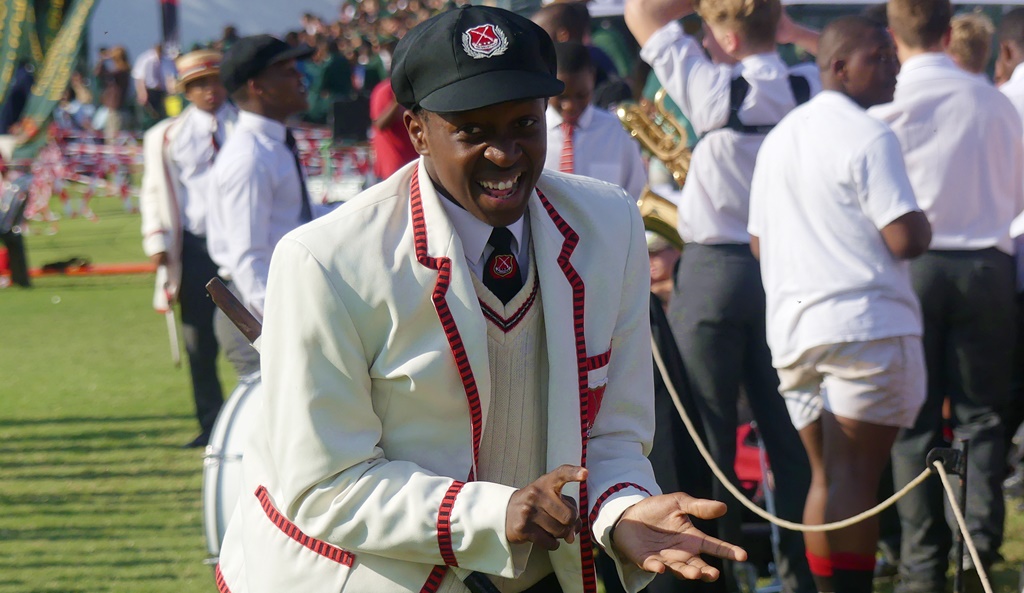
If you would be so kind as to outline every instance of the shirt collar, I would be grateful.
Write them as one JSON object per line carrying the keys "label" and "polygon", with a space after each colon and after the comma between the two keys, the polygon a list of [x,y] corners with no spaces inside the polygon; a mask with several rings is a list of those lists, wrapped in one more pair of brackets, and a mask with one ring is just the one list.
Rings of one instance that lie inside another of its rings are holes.
{"label": "shirt collar", "polygon": [[900,72],[898,76],[902,77],[906,74],[912,73],[916,70],[931,67],[939,67],[960,70],[949,56],[941,52],[928,52],[913,56],[901,64]]}
{"label": "shirt collar", "polygon": [[279,122],[245,110],[240,110],[237,125],[238,130],[247,129],[265,135],[282,143],[286,140],[287,129],[285,125]]}
{"label": "shirt collar", "polygon": [[[190,110],[191,112],[191,116],[197,124],[208,129],[213,129],[214,126],[215,116],[196,107],[192,106]],[[223,107],[218,112],[216,118],[218,120],[222,119],[222,115]]]}
{"label": "shirt collar", "polygon": [[1013,83],[1015,85],[1020,85],[1024,84],[1024,63],[1017,65],[1014,70],[1010,77],[1005,84]]}
{"label": "shirt collar", "polygon": [[[484,258],[484,251],[488,240],[494,227],[480,220],[463,208],[444,196],[438,191],[438,198],[450,220],[456,234],[461,240],[467,260],[471,262],[482,262]],[[513,253],[519,254],[522,245],[526,215],[507,227],[513,233]]]}
{"label": "shirt collar", "polygon": [[777,52],[772,51],[751,55],[744,58],[734,65],[734,73],[740,75],[750,72],[758,72],[766,70],[772,70],[788,72],[788,67]]}
{"label": "shirt collar", "polygon": [[[578,129],[588,129],[594,118],[594,105],[588,105],[577,121],[574,127]],[[556,129],[560,127],[564,121],[560,114],[553,108],[549,105],[547,108],[546,117],[548,124],[548,129]]]}

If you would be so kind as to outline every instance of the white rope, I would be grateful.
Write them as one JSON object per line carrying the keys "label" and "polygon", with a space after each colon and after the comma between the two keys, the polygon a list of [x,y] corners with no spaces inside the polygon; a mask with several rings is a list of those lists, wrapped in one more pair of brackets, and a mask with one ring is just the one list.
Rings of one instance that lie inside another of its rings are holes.
{"label": "white rope", "polygon": [[986,593],[994,593],[973,541],[970,535],[964,518],[961,510],[958,504],[947,474],[945,469],[940,461],[935,461],[933,464],[941,480],[960,530],[985,592]]}
{"label": "white rope", "polygon": [[[931,468],[926,467],[918,476],[899,491],[875,507],[842,521],[818,525],[810,525],[788,521],[773,515],[756,505],[727,478],[701,440],[673,385],[657,344],[652,337],[652,349],[655,361],[668,391],[679,414],[696,446],[716,477],[737,500],[749,510],[761,518],[782,528],[800,532],[826,532],[846,528],[878,514],[893,504],[927,479],[932,472]],[[991,593],[990,589],[985,593]]]}

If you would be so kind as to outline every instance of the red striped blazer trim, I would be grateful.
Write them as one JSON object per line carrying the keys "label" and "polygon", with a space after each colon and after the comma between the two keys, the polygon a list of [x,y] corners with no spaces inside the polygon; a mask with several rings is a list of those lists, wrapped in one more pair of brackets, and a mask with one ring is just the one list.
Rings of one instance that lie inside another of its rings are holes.
{"label": "red striped blazer trim", "polygon": [[[591,409],[588,385],[588,360],[585,333],[585,286],[583,281],[569,259],[579,243],[579,236],[559,214],[538,188],[537,193],[546,211],[563,238],[563,244],[557,259],[558,264],[570,285],[572,290],[573,321],[576,349],[579,398],[580,406],[580,430],[582,447],[581,466],[586,467],[589,435],[589,428],[592,423],[591,415],[596,413]],[[583,519],[580,534],[580,547],[584,593],[596,593],[597,587],[592,528],[588,511],[588,487],[586,481],[579,484],[580,514]]]}
{"label": "red striped blazer trim", "polygon": [[436,593],[443,581],[445,574],[447,573],[448,567],[439,565],[434,567],[428,577],[421,589],[419,593]]}
{"label": "red striped blazer trim", "polygon": [[223,575],[219,564],[217,564],[215,568],[215,573],[216,585],[219,593],[231,593],[227,585]]}
{"label": "red striped blazer trim", "polygon": [[595,502],[594,507],[590,515],[590,521],[592,525],[595,522],[599,513],[601,506],[614,494],[628,488],[634,488],[643,492],[650,496],[652,495],[647,489],[637,484],[624,482],[616,484],[601,494]]}
{"label": "red striped blazer trim", "polygon": [[[417,259],[424,266],[438,271],[438,278],[431,298],[448,341],[467,396],[471,416],[474,468],[477,465],[482,437],[483,414],[479,393],[463,341],[445,298],[450,283],[451,273],[451,260],[445,257],[434,258],[429,256],[425,218],[420,191],[417,169],[413,171],[410,187],[410,203],[413,228],[414,242]],[[467,481],[476,480],[472,469]]]}
{"label": "red striped blazer trim", "polygon": [[321,540],[308,536],[277,510],[270,498],[267,489],[263,486],[259,486],[255,493],[268,518],[287,536],[301,545],[318,554],[344,566],[351,567],[355,559],[355,555],[347,551]]}
{"label": "red striped blazer trim", "polygon": [[539,289],[539,279],[535,275],[533,286],[530,294],[522,305],[507,319],[495,310],[480,300],[481,309],[484,316],[487,320],[491,322],[506,334],[510,332],[519,324],[529,311],[535,302]]}
{"label": "red striped blazer trim", "polygon": [[437,537],[441,556],[447,566],[458,566],[458,562],[453,549],[452,538],[450,528],[450,521],[455,502],[458,494],[465,485],[464,482],[456,481],[450,486],[443,499],[439,511],[437,521]]}
{"label": "red striped blazer trim", "polygon": [[587,368],[589,372],[603,367],[609,365],[612,352],[610,348],[608,351],[602,354],[590,357],[587,360]]}

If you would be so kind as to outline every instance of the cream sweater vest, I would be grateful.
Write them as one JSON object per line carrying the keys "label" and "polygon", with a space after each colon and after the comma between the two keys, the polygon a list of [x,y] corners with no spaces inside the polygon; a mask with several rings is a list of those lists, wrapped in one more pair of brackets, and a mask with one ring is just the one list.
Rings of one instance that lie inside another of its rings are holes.
{"label": "cream sweater vest", "polygon": [[[492,393],[482,438],[477,479],[522,488],[546,473],[547,409],[547,352],[539,283],[531,244],[529,266],[523,289],[505,306],[473,275],[473,281],[486,320]],[[533,548],[526,571],[517,580],[489,577],[503,593],[519,593],[553,571],[545,549]],[[450,570],[439,589],[439,593],[464,593],[468,590]]]}

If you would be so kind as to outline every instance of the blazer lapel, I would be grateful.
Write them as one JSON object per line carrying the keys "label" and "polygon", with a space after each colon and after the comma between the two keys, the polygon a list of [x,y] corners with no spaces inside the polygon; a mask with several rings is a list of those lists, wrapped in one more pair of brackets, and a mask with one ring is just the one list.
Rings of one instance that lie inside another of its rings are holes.
{"label": "blazer lapel", "polygon": [[[565,248],[565,239],[536,193],[531,198],[529,209],[537,272],[541,287],[541,297],[545,326],[545,334],[548,353],[548,470],[565,463],[576,465],[581,463],[582,448],[579,395],[580,391],[573,303],[573,288],[559,262]],[[567,486],[565,493],[577,497]]]}
{"label": "blazer lapel", "polygon": [[[473,433],[474,460],[479,460],[479,450],[491,392],[486,327],[461,242],[456,237],[452,226],[425,169],[420,164],[413,176],[411,203],[416,256],[419,264],[436,271],[437,277],[431,297],[446,337],[466,394]],[[475,479],[476,469],[475,464],[468,479]]]}

